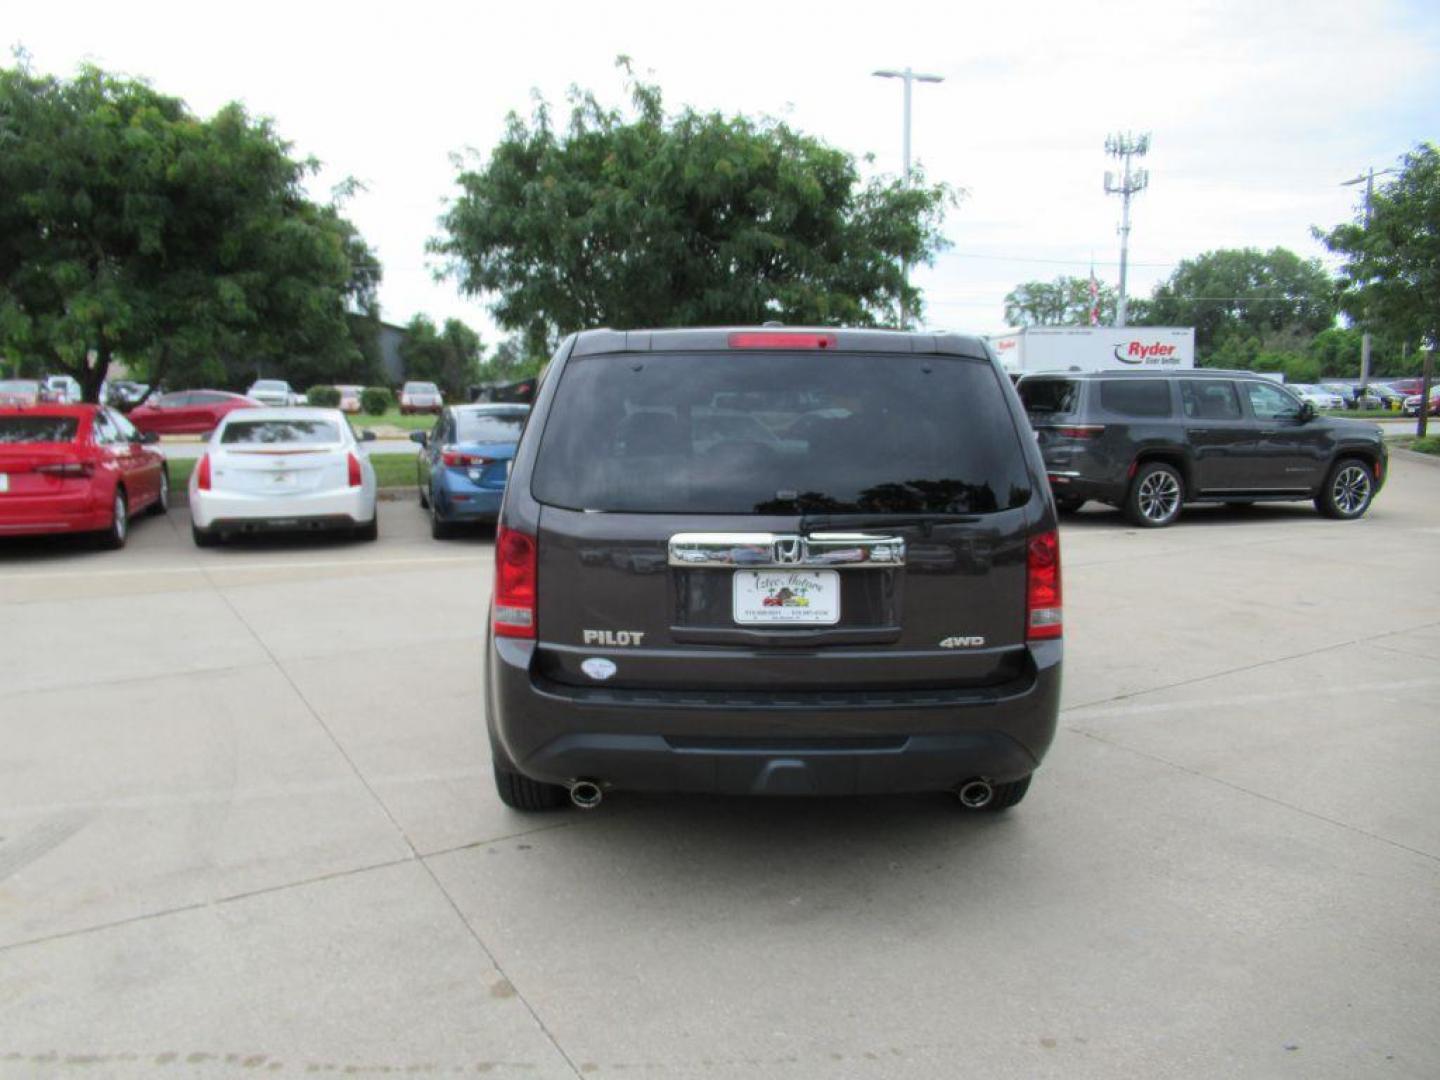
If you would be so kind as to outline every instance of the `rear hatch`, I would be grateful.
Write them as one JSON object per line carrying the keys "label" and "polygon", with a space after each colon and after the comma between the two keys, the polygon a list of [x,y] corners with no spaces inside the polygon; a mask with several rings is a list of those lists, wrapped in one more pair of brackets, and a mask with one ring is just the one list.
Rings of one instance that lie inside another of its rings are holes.
{"label": "rear hatch", "polygon": [[582,355],[567,362],[542,436],[530,490],[540,504],[536,676],[576,686],[595,685],[581,664],[602,657],[617,665],[606,686],[699,691],[867,691],[994,686],[1014,680],[1025,666],[1026,543],[1032,486],[1000,376],[985,359],[903,353],[733,351]]}
{"label": "rear hatch", "polygon": [[1020,380],[1017,389],[1047,466],[1058,469],[1070,464],[1074,453],[1103,432],[1103,426],[1078,423],[1084,384],[1079,380],[1055,376],[1026,376]]}
{"label": "rear hatch", "polygon": [[212,483],[215,489],[232,493],[269,497],[301,496],[350,487],[350,452],[337,421],[328,419],[290,418],[282,419],[231,419],[221,431],[218,444],[211,452]]}

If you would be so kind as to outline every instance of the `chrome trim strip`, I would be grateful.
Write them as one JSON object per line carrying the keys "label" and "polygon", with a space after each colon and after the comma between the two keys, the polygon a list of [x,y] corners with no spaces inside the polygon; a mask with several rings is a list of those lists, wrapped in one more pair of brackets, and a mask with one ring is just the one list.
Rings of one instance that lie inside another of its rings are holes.
{"label": "chrome trim strip", "polygon": [[905,541],[903,537],[853,532],[820,532],[809,535],[758,533],[684,533],[671,536],[668,546],[669,566],[693,568],[728,568],[783,567],[787,568],[892,567],[905,565]]}

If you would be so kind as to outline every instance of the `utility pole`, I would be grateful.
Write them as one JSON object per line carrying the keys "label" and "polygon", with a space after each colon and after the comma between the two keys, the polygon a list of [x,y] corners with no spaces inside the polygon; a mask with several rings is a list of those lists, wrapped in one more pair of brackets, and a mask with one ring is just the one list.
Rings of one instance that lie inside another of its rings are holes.
{"label": "utility pole", "polygon": [[[1371,224],[1373,190],[1373,182],[1376,175],[1385,175],[1396,171],[1392,168],[1383,169],[1378,174],[1372,165],[1366,172],[1352,179],[1342,182],[1340,186],[1350,186],[1365,182],[1364,222],[1367,232]],[[1362,391],[1368,384],[1371,365],[1371,334],[1368,328],[1362,331],[1360,387]]]}
{"label": "utility pole", "polygon": [[[911,118],[912,86],[914,82],[938,83],[943,81],[943,76],[915,72],[908,66],[902,70],[888,69],[875,70],[872,74],[877,77],[902,79],[904,88],[903,97],[903,135],[902,146],[904,183],[908,187],[911,177]],[[899,323],[902,330],[907,328],[907,315],[903,290],[908,286],[908,264],[902,260],[902,289],[899,306]]]}
{"label": "utility pole", "polygon": [[1130,203],[1132,196],[1148,187],[1149,178],[1148,170],[1132,167],[1134,157],[1142,157],[1149,151],[1150,133],[1135,136],[1129,133],[1107,135],[1105,143],[1105,153],[1123,162],[1123,169],[1118,177],[1107,169],[1104,184],[1106,194],[1119,194],[1122,198],[1122,222],[1118,230],[1121,238],[1120,270],[1116,325],[1121,328],[1127,326],[1127,290],[1128,244],[1130,229]]}

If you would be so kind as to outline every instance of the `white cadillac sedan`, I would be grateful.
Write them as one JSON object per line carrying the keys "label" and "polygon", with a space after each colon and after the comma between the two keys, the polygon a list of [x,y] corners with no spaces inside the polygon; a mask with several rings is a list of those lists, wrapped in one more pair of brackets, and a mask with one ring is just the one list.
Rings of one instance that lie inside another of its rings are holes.
{"label": "white cadillac sedan", "polygon": [[290,408],[240,409],[222,418],[189,479],[189,499],[193,539],[197,546],[211,546],[227,535],[268,531],[345,530],[362,540],[375,540],[378,534],[376,482],[374,471],[341,410],[330,408]]}

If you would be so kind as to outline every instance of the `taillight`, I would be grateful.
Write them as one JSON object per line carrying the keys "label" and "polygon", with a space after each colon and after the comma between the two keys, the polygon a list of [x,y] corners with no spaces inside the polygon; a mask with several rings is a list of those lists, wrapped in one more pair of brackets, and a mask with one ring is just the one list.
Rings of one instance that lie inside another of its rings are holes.
{"label": "taillight", "polygon": [[350,487],[358,487],[362,485],[362,474],[361,465],[359,460],[355,453],[352,452],[348,454],[348,483]]}
{"label": "taillight", "polygon": [[92,474],[93,468],[89,463],[73,462],[46,464],[36,466],[34,471],[38,473],[65,478],[78,478],[87,477]]}
{"label": "taillight", "polygon": [[767,332],[737,332],[729,334],[728,341],[730,348],[801,349],[818,349],[835,348],[838,343],[838,336],[832,333]]}
{"label": "taillight", "polygon": [[1078,439],[1091,439],[1099,437],[1105,430],[1104,425],[1068,425],[1055,428],[1056,433],[1063,437]]}
{"label": "taillight", "polygon": [[1029,542],[1027,553],[1027,640],[1060,638],[1063,633],[1063,615],[1058,532],[1052,531],[1032,538]]}
{"label": "taillight", "polygon": [[211,465],[210,457],[206,453],[201,459],[196,470],[197,489],[204,491],[210,491],[212,486]]}
{"label": "taillight", "polygon": [[537,569],[537,545],[534,537],[502,526],[497,531],[495,546],[496,561],[494,586],[493,619],[494,633],[499,636],[533,639],[537,635],[535,614]]}
{"label": "taillight", "polygon": [[445,466],[456,467],[476,467],[483,466],[489,463],[491,459],[482,456],[465,454],[451,447],[443,447],[441,453],[442,462]]}

